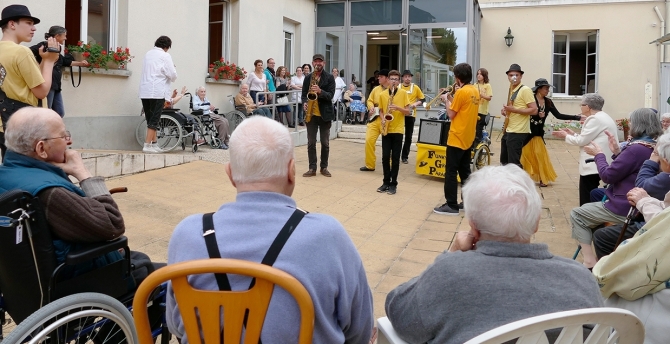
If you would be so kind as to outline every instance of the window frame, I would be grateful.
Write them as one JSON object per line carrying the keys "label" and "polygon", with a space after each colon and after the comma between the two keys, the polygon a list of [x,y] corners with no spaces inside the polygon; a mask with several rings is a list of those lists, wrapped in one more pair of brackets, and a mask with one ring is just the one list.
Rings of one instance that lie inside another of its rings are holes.
{"label": "window frame", "polygon": [[[105,49],[113,48],[118,46],[118,26],[119,4],[119,0],[109,0],[109,13],[108,32],[108,47],[102,47]],[[80,40],[85,43],[88,43],[88,7],[88,0],[81,0],[80,3],[81,8],[80,17]]]}
{"label": "window frame", "polygon": [[[287,69],[287,74],[291,74],[294,73],[293,68],[294,35],[295,37],[294,33],[284,30],[284,65]],[[286,50],[287,46],[287,40],[288,42],[288,55]]]}
{"label": "window frame", "polygon": [[[580,30],[558,31],[552,31],[551,73],[551,85],[554,85],[556,75],[565,75],[565,90],[562,92],[557,92],[555,87],[551,89],[552,96],[562,97],[566,98],[573,97],[581,97],[582,95],[569,94],[570,84],[570,67],[571,55],[570,51],[571,39],[571,34],[585,34],[586,38],[585,40],[586,48],[584,71],[584,93],[588,93],[588,84],[589,76],[593,76],[595,83],[593,92],[598,93],[599,57],[599,29],[593,30]],[[556,55],[565,55],[565,73],[556,72],[555,67],[554,59]],[[556,36],[566,36],[565,49],[565,53],[556,53],[555,48]],[[591,53],[588,52],[588,42],[589,36],[595,36],[595,52]],[[595,55],[595,70],[591,73],[589,72],[588,61],[590,55]]]}
{"label": "window frame", "polygon": [[[222,57],[226,60],[230,60],[230,39],[228,39],[230,32],[230,4],[228,0],[221,0],[208,3],[208,22],[207,26],[208,31],[207,54],[209,60],[212,55],[211,46],[211,24],[221,23],[221,51],[215,55],[217,60]],[[209,21],[211,8],[217,6],[222,6],[223,13],[220,21]],[[213,62],[213,60],[208,62],[208,64]]]}

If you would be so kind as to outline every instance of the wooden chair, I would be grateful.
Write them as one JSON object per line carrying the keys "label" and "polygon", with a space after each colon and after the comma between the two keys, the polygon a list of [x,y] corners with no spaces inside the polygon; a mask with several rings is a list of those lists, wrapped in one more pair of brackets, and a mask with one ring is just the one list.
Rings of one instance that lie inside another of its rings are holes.
{"label": "wooden chair", "polygon": [[[561,332],[554,344],[581,344],[586,343],[593,344],[598,343],[639,344],[644,342],[645,331],[641,321],[632,312],[617,308],[604,308],[592,308],[552,313],[520,320],[488,331],[466,342],[465,344],[500,344],[518,338],[516,344],[544,344],[549,342],[544,330],[562,328]],[[387,317],[378,318],[379,336],[378,344],[407,344],[397,334]],[[584,324],[596,324],[586,340],[583,340],[583,328]]]}
{"label": "wooden chair", "polygon": [[[314,324],[314,308],[310,295],[301,283],[291,275],[278,269],[262,264],[246,261],[230,259],[205,259],[179,263],[162,268],[149,275],[138,288],[133,302],[134,316],[140,344],[153,344],[146,305],[148,298],[156,286],[168,280],[172,281],[172,285],[182,318],[186,334],[191,343],[219,343],[221,336],[220,315],[223,308],[224,343],[240,343],[246,309],[249,313],[247,321],[244,344],[258,343],[275,284],[283,288],[295,298],[301,313],[299,343],[311,343]],[[256,283],[251,289],[242,291],[197,290],[190,286],[187,280],[188,275],[206,274],[211,273],[225,273],[255,277]],[[200,342],[194,338],[201,338]]]}

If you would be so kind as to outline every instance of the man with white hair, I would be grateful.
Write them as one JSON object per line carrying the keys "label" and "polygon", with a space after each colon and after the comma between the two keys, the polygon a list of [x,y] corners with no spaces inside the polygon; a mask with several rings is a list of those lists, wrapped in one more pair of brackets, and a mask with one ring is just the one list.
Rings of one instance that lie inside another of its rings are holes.
{"label": "man with white hair", "polygon": [[463,189],[466,214],[471,230],[456,233],[450,251],[443,253],[419,276],[397,287],[388,294],[386,300],[386,313],[394,328],[401,338],[412,343],[462,343],[493,328],[518,320],[547,313],[592,307],[599,307],[603,305],[598,286],[591,273],[577,262],[550,254],[546,244],[531,243],[531,238],[538,229],[542,200],[529,176],[517,165],[509,164],[504,166],[488,167],[471,174]]}
{"label": "man with white hair", "polygon": [[[254,116],[244,121],[235,129],[230,140],[230,162],[224,166],[231,183],[238,190],[235,202],[224,204],[214,214],[198,214],[187,217],[175,229],[168,248],[168,264],[213,257],[240,259],[256,262],[265,261],[271,254],[267,251],[271,246],[284,244],[272,266],[288,273],[298,279],[310,294],[314,305],[315,317],[313,342],[318,343],[367,343],[371,335],[374,321],[371,293],[360,256],[342,225],[332,216],[305,212],[297,208],[296,203],[291,197],[295,187],[295,170],[294,145],[288,131],[282,124],[262,116]],[[275,288],[261,335],[263,342],[282,343],[296,342],[298,337],[300,313],[293,298],[280,288]],[[181,339],[181,344],[186,342],[184,326],[170,285],[167,300],[167,320],[170,331]],[[219,285],[212,274],[191,276],[189,281],[194,288],[205,290],[226,289],[225,284]],[[236,276],[228,281],[232,290],[247,290],[251,278]],[[212,228],[215,233],[203,236],[203,227]],[[207,247],[213,247],[210,253]]]}

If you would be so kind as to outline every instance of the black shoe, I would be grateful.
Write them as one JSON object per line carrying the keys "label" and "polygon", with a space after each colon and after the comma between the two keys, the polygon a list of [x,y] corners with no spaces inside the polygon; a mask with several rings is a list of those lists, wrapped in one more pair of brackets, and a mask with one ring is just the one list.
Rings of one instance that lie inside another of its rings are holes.
{"label": "black shoe", "polygon": [[458,204],[458,209],[460,210],[464,210],[464,206],[463,202],[462,202]]}
{"label": "black shoe", "polygon": [[366,166],[364,166],[360,168],[360,171],[375,171],[375,169],[370,169]]}
{"label": "black shoe", "polygon": [[288,125],[288,128],[295,128],[295,125]]}
{"label": "black shoe", "polygon": [[389,186],[387,192],[387,194],[392,195],[396,194],[397,188],[397,186]]}
{"label": "black shoe", "polygon": [[403,158],[402,161],[403,164],[408,164],[408,159],[407,158]]}
{"label": "black shoe", "polygon": [[455,216],[459,215],[459,211],[460,210],[451,208],[450,206],[445,203],[445,204],[442,205],[434,208],[433,212],[439,214],[446,215]]}
{"label": "black shoe", "polygon": [[378,188],[377,191],[377,192],[381,193],[386,192],[390,189],[390,186],[386,184],[384,184]]}

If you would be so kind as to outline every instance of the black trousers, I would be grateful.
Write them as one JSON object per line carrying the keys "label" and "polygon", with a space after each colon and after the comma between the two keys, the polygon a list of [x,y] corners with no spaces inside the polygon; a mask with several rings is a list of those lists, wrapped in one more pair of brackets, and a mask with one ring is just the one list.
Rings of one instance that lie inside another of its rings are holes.
{"label": "black trousers", "polygon": [[4,131],[3,133],[0,133],[0,161],[1,163],[4,159],[4,156],[7,149],[5,145]]}
{"label": "black trousers", "polygon": [[590,195],[591,191],[599,187],[600,179],[599,174],[592,174],[588,175],[580,175],[579,184],[579,201],[581,206],[587,203],[591,202]]}
{"label": "black trousers", "polygon": [[383,184],[393,186],[398,186],[397,178],[399,170],[400,157],[401,153],[403,134],[399,133],[390,133],[385,136],[382,136],[382,162],[384,177]]}
{"label": "black trousers", "polygon": [[470,168],[471,156],[471,149],[465,150],[455,147],[447,146],[446,153],[446,168],[444,188],[444,192],[447,205],[453,209],[457,209],[458,203],[457,195],[458,185],[457,175],[461,177],[461,185],[464,185],[468,178],[471,172]]}
{"label": "black trousers", "polygon": [[404,142],[402,148],[402,153],[401,155],[402,159],[408,159],[409,154],[412,141],[413,130],[414,130],[415,117],[411,116],[405,116],[405,133]]}
{"label": "black trousers", "polygon": [[323,120],[321,116],[312,116],[310,122],[306,124],[308,142],[307,147],[308,151],[309,169],[312,170],[316,170],[317,161],[316,146],[316,139],[317,131],[320,132],[321,152],[321,160],[320,165],[321,169],[328,167],[329,149],[329,135],[332,122]]}
{"label": "black trousers", "polygon": [[[613,251],[621,231],[623,224],[619,224],[611,226],[598,229],[593,233],[593,237],[595,252],[598,258],[599,259],[612,253]],[[638,230],[646,223],[643,222],[632,222],[626,229],[623,240],[633,237]]]}
{"label": "black trousers", "polygon": [[521,162],[520,160],[523,147],[526,139],[529,134],[525,133],[510,133],[506,132],[503,136],[501,142],[501,151],[500,162],[503,166],[509,163],[514,164],[522,168]]}

